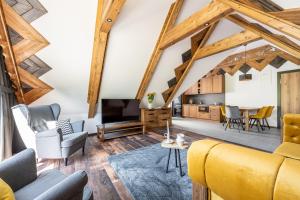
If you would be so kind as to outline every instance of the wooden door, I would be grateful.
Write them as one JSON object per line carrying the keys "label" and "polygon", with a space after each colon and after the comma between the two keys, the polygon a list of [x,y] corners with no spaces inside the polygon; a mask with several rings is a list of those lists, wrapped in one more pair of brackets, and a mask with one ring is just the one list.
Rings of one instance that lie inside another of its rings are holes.
{"label": "wooden door", "polygon": [[212,88],[213,86],[212,91],[214,93],[223,93],[224,91],[224,76],[222,75],[216,75],[212,77]]}
{"label": "wooden door", "polygon": [[296,113],[300,114],[300,72],[293,72],[289,73],[285,73],[281,74],[281,81],[280,79],[281,87],[281,116],[282,116],[287,113]]}
{"label": "wooden door", "polygon": [[184,104],[182,108],[182,113],[183,117],[189,117],[190,115],[190,105]]}

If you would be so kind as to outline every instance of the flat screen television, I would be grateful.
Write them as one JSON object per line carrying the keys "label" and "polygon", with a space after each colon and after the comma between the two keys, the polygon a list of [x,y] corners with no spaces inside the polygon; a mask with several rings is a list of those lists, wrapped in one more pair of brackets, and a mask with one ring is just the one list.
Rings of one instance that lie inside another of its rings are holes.
{"label": "flat screen television", "polygon": [[134,99],[102,99],[102,123],[111,123],[116,122],[133,121],[140,120],[140,114],[139,101],[138,101]]}

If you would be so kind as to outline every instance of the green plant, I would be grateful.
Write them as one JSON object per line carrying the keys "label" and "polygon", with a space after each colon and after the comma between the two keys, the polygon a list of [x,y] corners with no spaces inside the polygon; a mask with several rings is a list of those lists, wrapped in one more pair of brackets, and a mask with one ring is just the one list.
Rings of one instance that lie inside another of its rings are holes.
{"label": "green plant", "polygon": [[148,103],[152,103],[156,94],[155,92],[151,92],[153,93],[148,93],[147,96]]}

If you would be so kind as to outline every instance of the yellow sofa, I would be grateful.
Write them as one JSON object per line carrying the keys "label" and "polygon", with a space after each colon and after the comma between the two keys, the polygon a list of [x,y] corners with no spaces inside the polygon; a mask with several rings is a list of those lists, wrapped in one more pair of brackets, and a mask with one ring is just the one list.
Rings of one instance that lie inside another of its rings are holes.
{"label": "yellow sofa", "polygon": [[212,140],[202,140],[194,142],[188,150],[188,173],[193,183],[193,200],[258,200],[295,200],[300,199],[300,115],[290,114],[284,116],[283,139],[283,143],[277,148],[273,154]]}

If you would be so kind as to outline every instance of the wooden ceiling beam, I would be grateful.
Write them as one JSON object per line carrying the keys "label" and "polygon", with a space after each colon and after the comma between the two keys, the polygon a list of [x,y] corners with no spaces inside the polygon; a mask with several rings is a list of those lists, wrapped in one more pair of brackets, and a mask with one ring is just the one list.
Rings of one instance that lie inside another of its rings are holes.
{"label": "wooden ceiling beam", "polygon": [[262,70],[264,67],[270,63],[278,56],[282,58],[295,64],[300,65],[300,58],[295,57],[281,50],[270,45],[265,45],[260,47],[259,47],[246,51],[246,53],[244,52],[237,53],[230,56],[229,56],[214,68],[214,73],[215,73],[222,69],[223,70],[227,73],[231,75],[235,74],[240,68],[240,67],[244,65],[246,61],[249,66],[258,70]]}
{"label": "wooden ceiling beam", "polygon": [[125,2],[125,0],[110,0],[110,1],[107,6],[107,11],[103,11],[106,12],[102,20],[102,24],[100,30],[103,32],[108,33],[111,29],[117,18]]}
{"label": "wooden ceiling beam", "polygon": [[91,118],[95,116],[101,85],[103,72],[105,59],[106,49],[109,37],[109,33],[119,14],[121,10],[124,5],[126,0],[98,0],[97,16],[96,20],[94,42],[92,59],[90,71],[90,78],[89,82],[88,95],[87,99],[89,104],[89,108],[88,117]]}
{"label": "wooden ceiling beam", "polygon": [[188,18],[171,29],[166,33],[166,35],[162,41],[159,48],[164,49],[189,36],[196,32],[201,30],[218,21],[225,16],[233,11],[233,9],[225,4],[213,1],[208,5],[199,11],[195,13]]}
{"label": "wooden ceiling beam", "polygon": [[[53,89],[52,87],[45,83],[41,80],[28,72],[19,66],[20,63],[28,58],[33,55],[41,49],[50,44],[38,31],[37,31],[19,15],[17,14],[15,10],[10,7],[4,0],[2,0],[2,4],[4,13],[6,18],[6,24],[20,35],[23,39],[15,45],[11,47],[15,57],[15,66],[19,76],[15,75],[16,74],[9,71],[10,79],[15,83],[19,78],[21,90],[22,88],[22,84],[26,84],[32,88],[30,91],[25,93],[23,90],[23,101],[20,102],[24,103],[29,104],[47,93]],[[19,102],[21,97],[20,92],[16,95]],[[0,40],[1,45],[3,46],[4,42]]]}
{"label": "wooden ceiling beam", "polygon": [[281,48],[293,55],[297,57],[300,57],[300,46],[288,39],[282,40],[282,37],[279,36],[271,33],[267,30],[262,27],[256,26],[256,25],[249,22],[240,16],[236,14],[232,15],[227,16],[227,19],[248,30],[256,34],[264,39],[269,42],[280,48]]}
{"label": "wooden ceiling beam", "polygon": [[275,29],[283,33],[295,38],[299,40],[300,38],[300,26],[295,24],[291,22],[266,12],[260,10],[248,5],[242,3],[236,0],[215,0],[217,1],[225,4],[238,12],[243,14],[255,20]]}
{"label": "wooden ceiling beam", "polygon": [[162,41],[165,37],[166,33],[169,29],[173,27],[177,19],[183,4],[184,0],[177,0],[177,1],[173,3],[169,9],[168,13],[157,41],[154,49],[147,67],[137,93],[136,95],[136,99],[141,100],[145,94],[146,90],[147,89],[155,71],[163,52],[164,51],[160,49],[160,46]]}
{"label": "wooden ceiling beam", "polygon": [[292,9],[288,9],[278,12],[271,12],[271,14],[275,16],[286,20],[294,23],[295,24],[300,25],[300,8],[294,8]]}
{"label": "wooden ceiling beam", "polygon": [[205,45],[218,23],[219,22],[216,22],[209,27],[207,28],[209,29],[206,33],[204,37],[198,47],[198,48],[189,61],[184,71],[179,79],[176,84],[171,91],[172,92],[168,91],[167,93],[164,93],[164,95],[168,95],[168,97],[166,101],[164,106],[166,107],[170,104],[174,97],[174,96],[182,84],[184,80],[189,72],[192,66],[197,59],[197,55],[200,50],[204,48],[203,46]]}
{"label": "wooden ceiling beam", "polygon": [[261,39],[261,37],[247,30],[242,32],[231,36],[219,41],[212,44],[204,47],[198,50],[196,54],[195,52],[195,60],[196,60],[210,56],[236,47],[250,43],[257,40]]}
{"label": "wooden ceiling beam", "polygon": [[18,69],[16,61],[15,56],[10,39],[8,34],[7,25],[6,14],[4,13],[3,2],[2,0],[0,2],[0,27],[1,25],[0,36],[1,46],[3,50],[4,60],[5,60],[6,68],[9,74],[11,74],[16,78],[13,81],[16,87],[16,96],[21,97],[17,100],[21,103],[25,102],[24,94],[21,83]]}

